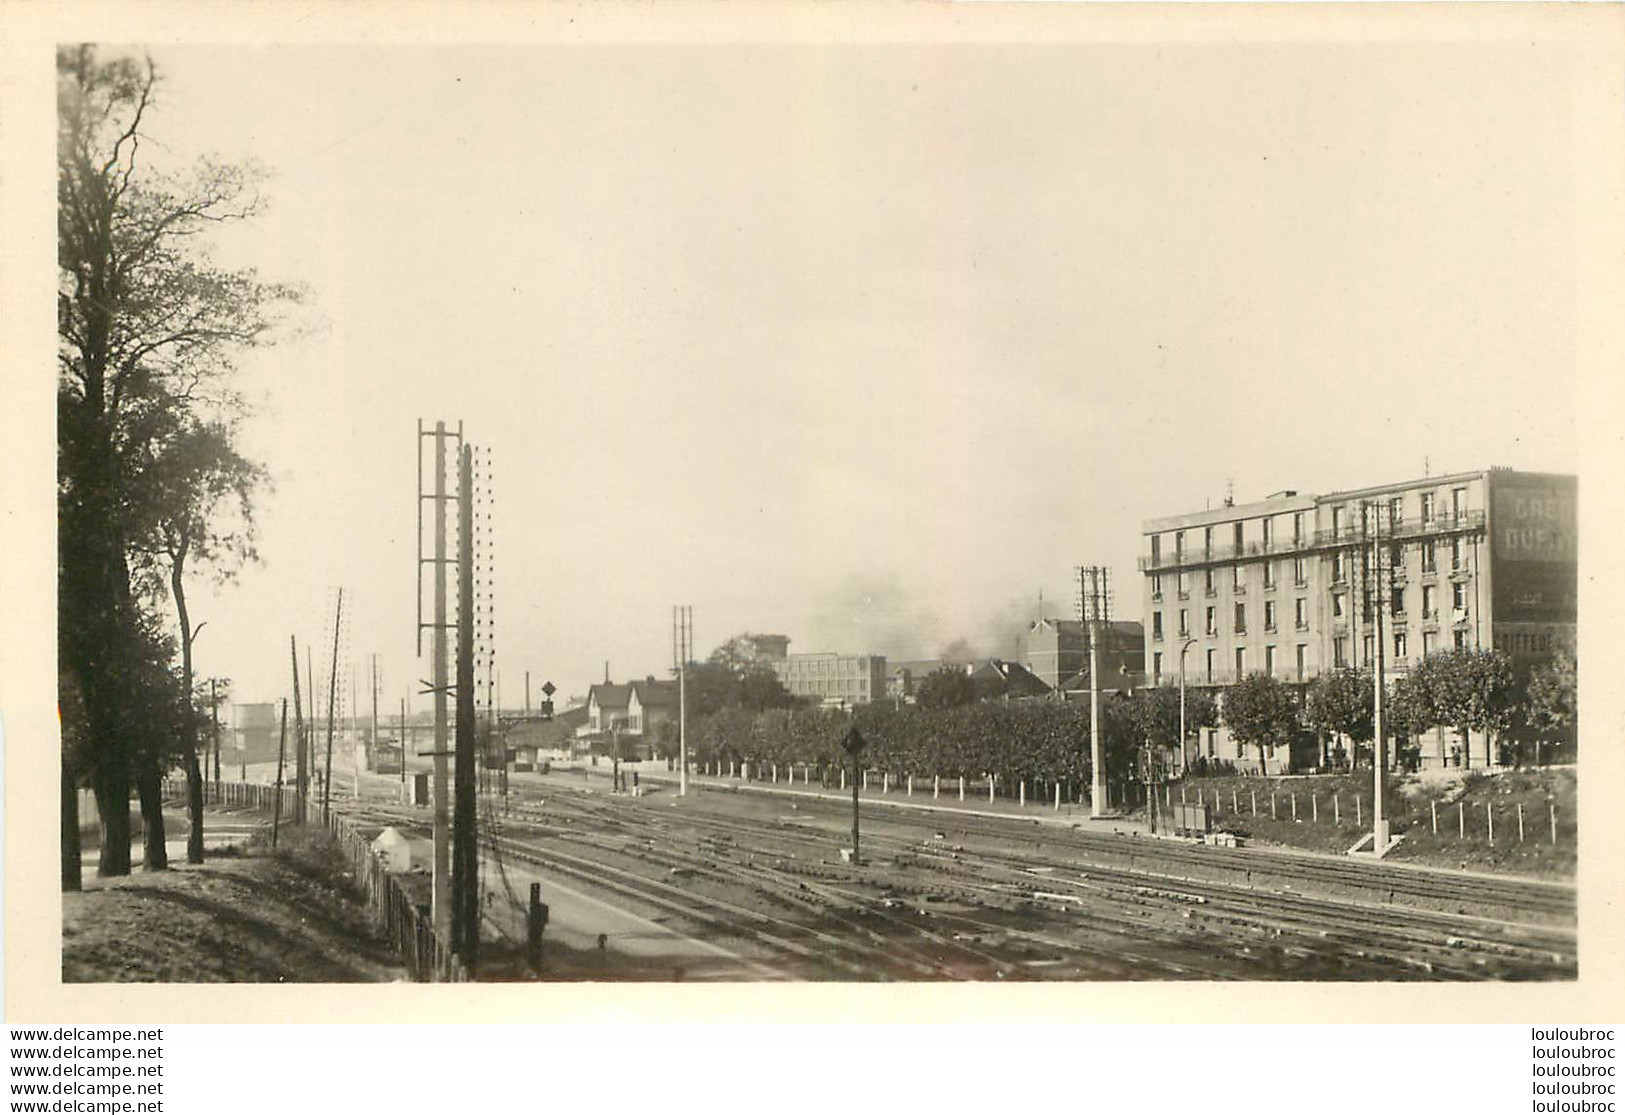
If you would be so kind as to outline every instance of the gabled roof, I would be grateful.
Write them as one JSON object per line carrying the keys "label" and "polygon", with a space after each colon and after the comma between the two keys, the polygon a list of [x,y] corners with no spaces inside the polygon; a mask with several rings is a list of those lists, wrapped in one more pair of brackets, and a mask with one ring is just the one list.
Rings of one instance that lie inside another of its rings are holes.
{"label": "gabled roof", "polygon": [[1032,696],[1041,696],[1050,692],[1050,687],[1020,663],[994,658],[979,661],[970,673],[979,688],[991,691],[994,695],[1015,697]]}
{"label": "gabled roof", "polygon": [[588,704],[596,702],[600,708],[623,709],[628,706],[632,689],[630,685],[599,683],[590,687],[588,697]]}
{"label": "gabled roof", "polygon": [[660,707],[675,707],[679,699],[678,683],[674,681],[645,680],[630,683],[629,690],[636,692],[640,705],[645,708]]}

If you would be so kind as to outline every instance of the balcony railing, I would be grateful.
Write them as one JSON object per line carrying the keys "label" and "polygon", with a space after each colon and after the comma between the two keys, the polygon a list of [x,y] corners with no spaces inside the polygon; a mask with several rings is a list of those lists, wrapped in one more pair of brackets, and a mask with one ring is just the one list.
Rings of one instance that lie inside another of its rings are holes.
{"label": "balcony railing", "polygon": [[[1302,539],[1245,542],[1241,545],[1215,543],[1210,549],[1139,556],[1137,565],[1140,572],[1219,563],[1245,558],[1261,557],[1370,542],[1375,537],[1366,525],[1355,523],[1336,528],[1320,529]],[[1396,524],[1384,522],[1379,538],[1384,541],[1401,541],[1413,538],[1482,530],[1486,524],[1483,510],[1467,510],[1459,513],[1437,513],[1430,519],[1408,519]]]}

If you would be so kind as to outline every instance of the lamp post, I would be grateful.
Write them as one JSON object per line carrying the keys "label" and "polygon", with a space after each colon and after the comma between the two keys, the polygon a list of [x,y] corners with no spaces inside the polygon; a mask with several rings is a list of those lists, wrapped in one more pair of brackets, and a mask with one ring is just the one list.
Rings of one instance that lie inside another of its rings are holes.
{"label": "lamp post", "polygon": [[1179,697],[1180,731],[1179,743],[1181,776],[1185,773],[1188,766],[1186,755],[1187,728],[1186,723],[1186,654],[1189,648],[1197,642],[1195,637],[1184,639],[1180,649],[1179,660]]}

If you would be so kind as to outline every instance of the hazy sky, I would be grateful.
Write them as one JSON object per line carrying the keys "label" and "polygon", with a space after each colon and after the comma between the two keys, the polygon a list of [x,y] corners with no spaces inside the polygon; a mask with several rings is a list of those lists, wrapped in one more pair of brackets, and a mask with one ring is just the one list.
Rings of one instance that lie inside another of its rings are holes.
{"label": "hazy sky", "polygon": [[242,381],[259,406],[247,436],[277,480],[262,509],[262,564],[200,609],[199,670],[235,677],[239,699],[272,699],[286,692],[288,635],[321,642],[335,586],[345,586],[352,662],[379,654],[388,709],[429,669],[413,655],[415,422],[458,419],[496,463],[497,647],[506,704],[520,703],[525,670],[580,695],[608,661],[617,680],[669,667],[671,605],[692,604],[698,652],[743,629],[789,634],[792,648],[928,657],[956,637],[1005,654],[1013,624],[1038,612],[1071,616],[1075,565],[1107,563],[1121,580],[1120,616],[1137,619],[1140,521],[1219,503],[1231,478],[1237,499],[1361,485],[1488,464],[1575,471],[1575,147],[1564,65],[1542,47],[1374,45],[155,48],[166,83],[151,129],[172,156],[253,157],[273,171],[267,215],[221,242],[221,257],[310,285],[316,333],[244,362]]}

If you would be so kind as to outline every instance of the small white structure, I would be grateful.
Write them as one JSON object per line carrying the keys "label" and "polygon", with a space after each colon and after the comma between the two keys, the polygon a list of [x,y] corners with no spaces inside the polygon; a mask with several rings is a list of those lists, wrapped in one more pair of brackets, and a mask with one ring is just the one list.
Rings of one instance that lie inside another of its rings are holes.
{"label": "small white structure", "polygon": [[371,844],[371,849],[385,871],[391,874],[403,873],[412,870],[412,853],[410,840],[392,826],[385,828]]}

